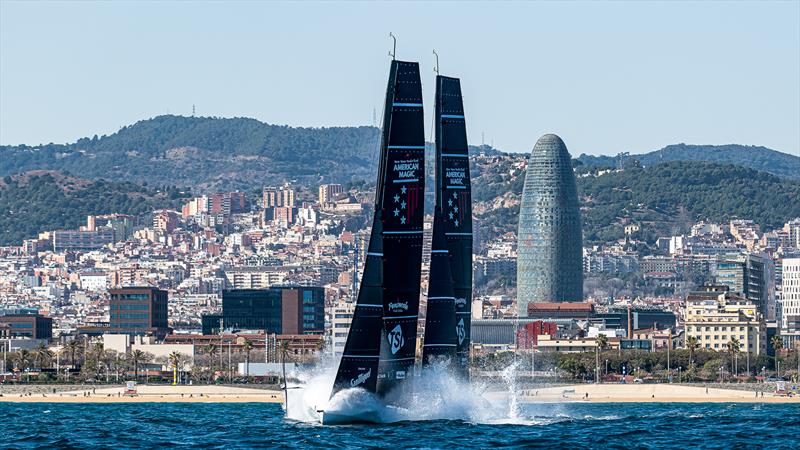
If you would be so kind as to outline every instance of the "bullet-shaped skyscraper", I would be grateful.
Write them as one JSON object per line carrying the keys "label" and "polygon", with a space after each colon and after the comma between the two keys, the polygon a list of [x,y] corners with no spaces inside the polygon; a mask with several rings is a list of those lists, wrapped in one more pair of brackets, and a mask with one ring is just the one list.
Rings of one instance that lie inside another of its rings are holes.
{"label": "bullet-shaped skyscraper", "polygon": [[553,134],[546,134],[537,141],[529,158],[520,208],[518,234],[517,301],[519,316],[526,317],[529,303],[582,301],[583,293],[581,218],[575,179],[569,153],[561,138]]}

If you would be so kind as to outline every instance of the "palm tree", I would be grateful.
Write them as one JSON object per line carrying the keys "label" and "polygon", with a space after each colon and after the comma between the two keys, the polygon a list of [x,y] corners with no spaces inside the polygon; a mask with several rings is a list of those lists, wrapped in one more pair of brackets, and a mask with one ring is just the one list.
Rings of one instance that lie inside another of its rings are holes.
{"label": "palm tree", "polygon": [[172,351],[168,356],[168,360],[173,369],[173,385],[177,385],[177,374],[180,367],[179,367],[182,361],[182,354],[176,351]]}
{"label": "palm tree", "polygon": [[598,349],[601,353],[609,349],[609,344],[607,336],[603,334],[599,334],[596,340]]}
{"label": "palm tree", "polygon": [[76,364],[76,353],[81,349],[81,345],[79,341],[75,339],[73,339],[66,344],[66,347],[69,352],[70,356],[70,364],[73,369]]}
{"label": "palm tree", "polygon": [[211,379],[214,374],[214,368],[215,356],[219,351],[219,347],[214,343],[210,343],[205,347],[205,351],[209,358],[209,369],[210,369],[208,377],[208,382],[211,383]]}
{"label": "palm tree", "polygon": [[778,364],[779,362],[779,352],[783,347],[783,341],[781,337],[776,335],[771,338],[771,343],[774,349],[775,353],[775,357],[776,375],[780,377]]}
{"label": "palm tree", "polygon": [[92,355],[94,358],[96,366],[98,370],[98,376],[99,374],[99,370],[101,366],[101,360],[103,356],[104,350],[104,345],[102,341],[98,341],[93,344],[92,349]]}
{"label": "palm tree", "polygon": [[698,339],[694,336],[689,336],[685,342],[685,346],[689,351],[690,360],[689,363],[689,367],[693,366],[694,362],[694,356],[695,352],[700,346]]}
{"label": "palm tree", "polygon": [[250,352],[251,352],[253,348],[253,342],[245,337],[243,344],[243,348],[245,352],[245,370],[246,374],[245,375],[246,379],[249,379],[249,377]]}
{"label": "palm tree", "polygon": [[38,347],[34,350],[34,363],[39,369],[43,368],[45,364],[49,364],[49,363],[54,355],[53,352],[48,349],[44,343],[40,343]]}
{"label": "palm tree", "polygon": [[136,349],[129,354],[129,358],[134,367],[134,379],[138,381],[138,371],[140,364],[148,362],[150,358],[147,353],[140,350]]}
{"label": "palm tree", "polygon": [[21,349],[14,353],[12,358],[14,362],[17,369],[23,372],[28,366],[31,361],[31,354],[29,350],[25,349]]}
{"label": "palm tree", "polygon": [[736,337],[732,337],[726,345],[727,350],[730,356],[731,372],[732,373],[738,374],[735,367],[734,362],[735,355],[740,351],[740,346],[741,346],[740,342]]}

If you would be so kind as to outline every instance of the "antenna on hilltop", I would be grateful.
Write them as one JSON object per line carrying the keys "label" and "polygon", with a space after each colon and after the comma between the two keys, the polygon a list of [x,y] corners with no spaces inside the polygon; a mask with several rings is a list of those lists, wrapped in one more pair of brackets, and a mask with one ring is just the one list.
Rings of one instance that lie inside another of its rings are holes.
{"label": "antenna on hilltop", "polygon": [[392,58],[392,60],[395,60],[396,56],[396,41],[397,43],[396,37],[392,34],[394,33],[390,32],[389,35],[393,40],[393,49],[389,54]]}
{"label": "antenna on hilltop", "polygon": [[192,106],[192,117],[194,117],[196,113],[196,108],[194,104]]}
{"label": "antenna on hilltop", "polygon": [[436,61],[436,65],[434,69],[435,72],[438,76],[439,74],[439,58],[438,54],[434,48],[433,53],[435,55]]}

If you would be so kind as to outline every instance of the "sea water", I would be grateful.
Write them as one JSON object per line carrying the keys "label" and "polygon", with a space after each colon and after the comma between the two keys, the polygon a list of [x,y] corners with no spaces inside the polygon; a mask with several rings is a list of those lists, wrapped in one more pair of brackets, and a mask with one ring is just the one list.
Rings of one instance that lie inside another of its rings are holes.
{"label": "sea water", "polygon": [[0,448],[169,448],[173,447],[216,448],[468,448],[524,447],[561,448],[648,448],[657,449],[680,448],[744,448],[797,449],[800,429],[800,405],[776,404],[694,404],[636,403],[614,404],[566,403],[540,405],[523,404],[519,406],[517,420],[505,422],[437,419],[417,421],[409,420],[380,424],[328,426],[286,418],[280,404],[188,403],[71,404],[42,403],[0,403]]}

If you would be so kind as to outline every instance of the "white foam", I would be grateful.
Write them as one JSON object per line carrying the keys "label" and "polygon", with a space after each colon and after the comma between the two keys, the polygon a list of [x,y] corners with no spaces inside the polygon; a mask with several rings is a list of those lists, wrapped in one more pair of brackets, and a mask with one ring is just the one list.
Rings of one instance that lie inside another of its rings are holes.
{"label": "white foam", "polygon": [[504,371],[500,382],[491,386],[481,383],[469,383],[449,375],[448,371],[438,368],[423,371],[422,375],[413,379],[412,393],[402,407],[387,405],[370,393],[360,388],[345,389],[337,393],[333,398],[329,398],[335,376],[335,366],[296,374],[301,383],[290,385],[288,398],[289,410],[287,415],[289,419],[306,422],[321,422],[320,410],[332,414],[338,414],[378,423],[427,420],[461,420],[473,423],[539,424],[552,421],[548,419],[534,419],[522,417],[516,395],[515,376],[516,366],[512,365]]}

